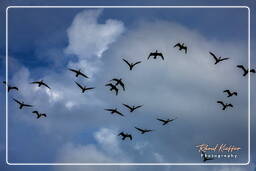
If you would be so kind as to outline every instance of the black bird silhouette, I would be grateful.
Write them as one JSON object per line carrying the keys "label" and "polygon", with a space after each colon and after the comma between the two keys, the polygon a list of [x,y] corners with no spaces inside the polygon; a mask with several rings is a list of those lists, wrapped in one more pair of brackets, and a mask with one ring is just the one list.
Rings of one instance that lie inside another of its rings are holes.
{"label": "black bird silhouette", "polygon": [[47,84],[42,81],[44,80],[39,80],[41,81],[35,81],[30,83],[33,84],[38,84],[38,87],[41,87],[42,85],[50,89],[51,89]]}
{"label": "black bird silhouette", "polygon": [[109,81],[115,81],[116,82],[115,85],[116,86],[120,85],[123,89],[125,92],[125,86],[121,78],[119,79],[115,78]]}
{"label": "black bird silhouette", "polygon": [[81,69],[77,70],[69,68],[69,70],[75,73],[76,73],[76,77],[78,77],[80,75],[86,78],[90,78],[88,76],[81,72]]}
{"label": "black bird silhouette", "polygon": [[7,81],[3,81],[3,84],[7,85],[8,89],[8,93],[10,90],[17,90],[18,91],[19,90],[18,87],[14,86],[10,86],[10,85],[5,82]]}
{"label": "black bird silhouette", "polygon": [[130,70],[132,70],[134,66],[142,62],[140,61],[139,61],[135,63],[129,63],[127,60],[123,59],[124,62],[128,65]]}
{"label": "black bird silhouette", "polygon": [[163,125],[169,124],[168,123],[173,121],[177,119],[177,118],[172,119],[168,119],[166,120],[157,118],[157,120],[163,122],[162,126]]}
{"label": "black bird silhouette", "polygon": [[142,129],[137,127],[134,128],[141,132],[141,134],[142,134],[153,131],[153,130],[146,129]]}
{"label": "black bird silhouette", "polygon": [[130,112],[132,112],[137,109],[143,106],[144,105],[134,106],[135,105],[131,106],[127,105],[128,104],[122,104],[130,110]]}
{"label": "black bird silhouette", "polygon": [[74,81],[77,85],[77,86],[81,88],[82,92],[83,93],[88,90],[94,89],[96,87],[88,87],[80,85],[78,82]]}
{"label": "black bird silhouette", "polygon": [[21,102],[14,98],[12,99],[21,106],[19,106],[19,109],[22,109],[24,107],[33,107],[33,105],[25,104],[23,101]]}
{"label": "black bird silhouette", "polygon": [[227,89],[228,90],[224,90],[223,92],[228,94],[227,98],[228,97],[230,97],[234,95],[237,96],[237,92],[233,91],[235,92],[231,92],[231,91]]}
{"label": "black bird silhouette", "polygon": [[210,55],[212,55],[215,60],[215,65],[220,62],[226,60],[230,59],[228,58],[221,58],[221,55],[220,57],[216,57],[216,55],[211,52],[210,53],[209,51]]}
{"label": "black bird silhouette", "polygon": [[187,52],[187,48],[188,50],[187,46],[184,45],[184,43],[180,44],[182,43],[178,43],[174,45],[174,49],[175,47],[179,47],[179,49],[180,51],[184,50],[186,54]]}
{"label": "black bird silhouette", "polygon": [[122,140],[125,140],[126,138],[130,138],[131,141],[132,139],[132,135],[127,133],[121,132],[118,134],[118,136],[122,136]]}
{"label": "black bird silhouette", "polygon": [[223,104],[225,103],[221,101],[217,101],[217,103],[221,104],[223,106],[222,110],[224,110],[228,107],[233,107],[233,105],[231,104],[227,104],[229,103]]}
{"label": "black bird silhouette", "polygon": [[118,95],[118,91],[119,91],[117,87],[111,83],[109,83],[104,86],[110,86],[110,91],[114,91],[113,90],[117,93],[115,94]]}
{"label": "black bird silhouette", "polygon": [[147,59],[150,59],[151,55],[153,58],[154,59],[158,58],[156,57],[158,56],[162,58],[163,61],[164,59],[164,57],[162,53],[161,53],[156,50],[155,52],[151,52],[148,57]]}
{"label": "black bird silhouette", "polygon": [[44,113],[40,113],[37,111],[35,111],[31,112],[37,115],[37,119],[39,119],[41,117],[46,117],[48,116]]}
{"label": "black bird silhouette", "polygon": [[203,159],[203,162],[206,162],[208,160],[213,160],[215,158],[206,157],[206,154],[202,151],[201,150],[202,155],[201,155]]}
{"label": "black bird silhouette", "polygon": [[119,115],[124,116],[122,113],[117,110],[117,108],[113,109],[105,109],[103,110],[110,111],[112,113],[110,114],[115,114],[115,113]]}
{"label": "black bird silhouette", "polygon": [[[237,65],[237,67],[242,69],[244,72],[243,76],[246,76],[248,74],[249,70],[247,67],[247,69],[242,65]],[[255,69],[251,69],[250,72],[255,73],[256,73]]]}

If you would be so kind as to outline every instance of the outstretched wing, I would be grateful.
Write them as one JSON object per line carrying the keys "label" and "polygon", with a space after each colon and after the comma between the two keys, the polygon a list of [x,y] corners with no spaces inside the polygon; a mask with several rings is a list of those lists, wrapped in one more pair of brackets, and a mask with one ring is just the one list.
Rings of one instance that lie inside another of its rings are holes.
{"label": "outstretched wing", "polygon": [[163,122],[167,122],[165,120],[157,118],[157,120]]}
{"label": "outstretched wing", "polygon": [[136,129],[140,131],[140,132],[144,132],[144,130],[140,128],[136,127],[133,127]]}
{"label": "outstretched wing", "polygon": [[222,58],[221,60],[223,61],[224,60],[228,60],[230,58]]}
{"label": "outstretched wing", "polygon": [[13,99],[14,101],[19,104],[23,104],[21,102],[14,98]]}
{"label": "outstretched wing", "polygon": [[74,69],[69,68],[70,71],[77,73],[78,71]]}
{"label": "outstretched wing", "polygon": [[47,117],[47,115],[45,114],[41,114],[41,116]]}
{"label": "outstretched wing", "polygon": [[114,113],[120,114],[118,115],[124,116],[121,112],[117,111]]}
{"label": "outstretched wing", "polygon": [[148,57],[147,59],[149,59],[152,55],[153,57],[153,53],[151,52]]}
{"label": "outstretched wing", "polygon": [[113,109],[103,109],[107,111],[111,111],[112,113]]}
{"label": "outstretched wing", "polygon": [[230,90],[227,89],[227,90],[222,91],[225,93],[231,94]]}
{"label": "outstretched wing", "polygon": [[123,82],[121,80],[120,84],[123,89],[124,90],[125,90],[125,86]]}
{"label": "outstretched wing", "polygon": [[142,62],[143,61],[139,61],[135,63],[132,65],[134,66]]}
{"label": "outstretched wing", "polygon": [[94,88],[96,87],[90,87],[86,88],[86,90],[96,89]]}
{"label": "outstretched wing", "polygon": [[211,52],[209,52],[212,57],[217,61],[218,60],[216,56],[214,56],[216,55]]}
{"label": "outstretched wing", "polygon": [[51,89],[46,83],[42,83],[43,85],[50,89]]}
{"label": "outstretched wing", "polygon": [[31,84],[39,84],[41,82],[37,81],[33,81],[35,82],[31,82]]}
{"label": "outstretched wing", "polygon": [[162,53],[159,53],[159,55],[162,59],[163,61],[164,59],[164,57]]}
{"label": "outstretched wing", "polygon": [[22,105],[28,107],[33,107],[33,105],[25,104]]}
{"label": "outstretched wing", "polygon": [[80,75],[86,78],[90,78],[88,76],[81,72],[80,71]]}
{"label": "outstretched wing", "polygon": [[78,83],[79,82],[74,81],[77,85],[79,87],[83,90],[85,88],[83,86]]}
{"label": "outstretched wing", "polygon": [[218,101],[216,102],[220,104],[224,106],[226,105],[221,101]]}
{"label": "outstretched wing", "polygon": [[18,87],[12,87],[12,89],[14,89],[18,91],[19,91]]}
{"label": "outstretched wing", "polygon": [[246,71],[246,70],[244,66],[242,65],[237,65],[238,68],[241,68],[245,73]]}
{"label": "outstretched wing", "polygon": [[130,105],[124,104],[123,105],[131,110],[132,110],[132,107],[128,106]]}
{"label": "outstretched wing", "polygon": [[186,47],[184,47],[185,52],[187,55],[187,52],[188,48]]}
{"label": "outstretched wing", "polygon": [[32,113],[39,115],[39,112],[37,111],[33,111]]}
{"label": "outstretched wing", "polygon": [[127,60],[123,59],[123,60],[128,66],[132,66],[131,65]]}
{"label": "outstretched wing", "polygon": [[174,49],[176,47],[181,47],[181,45],[182,44],[178,43],[174,45]]}
{"label": "outstretched wing", "polygon": [[144,105],[140,105],[138,106],[137,106],[133,109],[137,109],[143,106]]}

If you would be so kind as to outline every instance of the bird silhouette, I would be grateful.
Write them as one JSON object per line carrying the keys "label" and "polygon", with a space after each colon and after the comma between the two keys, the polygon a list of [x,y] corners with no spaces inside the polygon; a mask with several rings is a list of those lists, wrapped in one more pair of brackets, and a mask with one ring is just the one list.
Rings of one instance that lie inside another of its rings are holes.
{"label": "bird silhouette", "polygon": [[109,86],[110,87],[110,91],[113,91],[114,90],[117,96],[118,94],[119,89],[115,86],[117,85],[113,85],[112,83],[109,83],[104,86]]}
{"label": "bird silhouette", "polygon": [[35,81],[30,83],[33,84],[38,84],[38,87],[41,87],[42,85],[50,89],[51,89],[47,84],[42,81],[44,80],[39,80],[41,81]]}
{"label": "bird silhouette", "polygon": [[75,73],[76,75],[74,76],[78,77],[80,75],[86,78],[90,78],[88,76],[81,72],[81,69],[77,70],[69,68],[69,70]]}
{"label": "bird silhouette", "polygon": [[235,92],[231,92],[231,91],[227,89],[228,90],[224,90],[223,92],[228,94],[227,98],[228,97],[230,97],[234,95],[237,96],[237,92],[233,91]]}
{"label": "bird silhouette", "polygon": [[187,55],[187,50],[188,50],[187,46],[184,45],[184,43],[178,43],[174,45],[174,49],[175,47],[179,47],[180,52],[181,51],[184,50]]}
{"label": "bird silhouette", "polygon": [[156,50],[155,52],[151,52],[148,57],[147,59],[150,59],[150,57],[153,57],[153,59],[156,59],[158,56],[161,57],[162,60],[164,60],[164,58],[163,54],[159,52]]}
{"label": "bird silhouette", "polygon": [[132,139],[132,135],[127,133],[121,132],[118,134],[118,136],[122,136],[122,140],[125,140],[126,138],[130,138],[131,141]]}
{"label": "bird silhouette", "polygon": [[152,132],[153,130],[146,129],[142,129],[137,127],[133,127],[136,129],[142,133],[140,134],[143,134],[148,132]]}
{"label": "bird silhouette", "polygon": [[[247,69],[242,65],[237,65],[237,67],[242,69],[244,72],[243,76],[246,76],[248,74],[249,70],[247,67]],[[256,73],[255,69],[251,69],[250,72],[255,73]]]}
{"label": "bird silhouette", "polygon": [[226,104],[222,101],[217,101],[217,103],[221,104],[223,106],[222,110],[224,110],[228,107],[233,107],[233,105],[231,104],[226,103]]}
{"label": "bird silhouette", "polygon": [[7,81],[3,81],[3,84],[7,85],[8,92],[11,90],[17,90],[18,91],[19,90],[18,87],[14,86],[10,86],[10,85],[5,82]]}
{"label": "bird silhouette", "polygon": [[134,106],[135,105],[131,106],[127,105],[128,104],[122,104],[130,110],[130,112],[132,112],[137,109],[143,106],[144,105]]}
{"label": "bird silhouette", "polygon": [[176,118],[172,119],[168,119],[166,120],[157,118],[157,120],[163,122],[162,126],[163,125],[169,124],[168,123],[173,121],[177,119]]}
{"label": "bird silhouette", "polygon": [[21,106],[19,106],[19,109],[22,109],[24,107],[33,107],[33,105],[25,104],[23,101],[21,102],[14,98],[12,99]]}
{"label": "bird silhouette", "polygon": [[37,111],[35,111],[31,112],[37,115],[37,119],[39,119],[41,117],[46,117],[48,116],[44,113],[40,113]]}
{"label": "bird silhouette", "polygon": [[142,62],[140,61],[139,61],[135,63],[129,63],[127,60],[123,59],[124,62],[128,65],[130,70],[132,70],[134,66]]}
{"label": "bird silhouette", "polygon": [[202,154],[201,155],[203,159],[203,162],[205,162],[209,160],[213,160],[215,158],[207,157],[206,155],[202,150],[201,152]]}
{"label": "bird silhouette", "polygon": [[224,58],[218,57],[214,54],[211,52],[209,52],[211,56],[215,59],[215,65],[220,62],[226,60],[230,59],[228,58]]}
{"label": "bird silhouette", "polygon": [[77,82],[75,81],[74,81],[77,85],[82,91],[83,94],[84,92],[95,88],[96,87],[89,87],[83,86]]}
{"label": "bird silhouette", "polygon": [[110,114],[115,114],[115,113],[121,116],[124,116],[122,113],[117,110],[117,108],[113,109],[105,109],[103,110],[110,111],[112,113]]}
{"label": "bird silhouette", "polygon": [[119,79],[115,78],[109,81],[115,81],[116,82],[115,85],[116,86],[120,85],[123,89],[125,92],[125,86],[121,78]]}

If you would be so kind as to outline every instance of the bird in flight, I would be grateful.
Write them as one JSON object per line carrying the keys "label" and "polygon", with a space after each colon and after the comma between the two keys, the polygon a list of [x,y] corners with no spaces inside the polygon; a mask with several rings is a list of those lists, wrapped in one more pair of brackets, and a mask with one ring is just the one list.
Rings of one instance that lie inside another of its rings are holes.
{"label": "bird in flight", "polygon": [[26,104],[23,102],[18,101],[17,99],[13,98],[14,101],[20,105],[19,108],[20,109],[22,109],[24,107],[34,107],[32,105]]}
{"label": "bird in flight", "polygon": [[180,44],[182,43],[178,43],[174,45],[174,49],[175,47],[179,47],[180,52],[181,51],[184,50],[187,55],[187,50],[188,50],[187,46],[184,45],[184,43]]}
{"label": "bird in flight", "polygon": [[126,138],[130,138],[131,141],[132,139],[132,135],[127,133],[121,132],[118,134],[118,136],[122,136],[122,140],[125,140]]}
{"label": "bird in flight", "polygon": [[68,69],[76,74],[75,76],[78,77],[80,75],[86,78],[90,78],[88,76],[83,73],[82,73],[80,69],[78,70],[72,69],[70,68]]}
{"label": "bird in flight", "polygon": [[221,101],[217,101],[217,103],[221,104],[223,106],[222,110],[224,110],[228,107],[233,107],[233,105],[231,104],[226,103],[225,105],[225,103]]}
{"label": "bird in flight", "polygon": [[143,106],[144,105],[134,106],[135,105],[131,106],[127,105],[128,104],[122,104],[130,110],[130,112],[132,112],[137,109]]}
{"label": "bird in flight", "polygon": [[215,158],[207,157],[206,154],[202,151],[200,152],[202,153],[201,156],[203,158],[203,162],[205,162],[209,160],[213,160]]}
{"label": "bird in flight", "polygon": [[162,58],[163,61],[164,59],[164,57],[162,53],[161,53],[156,50],[155,52],[151,52],[148,57],[147,59],[150,59],[150,57],[153,57],[153,59],[156,59],[157,57],[158,56]]}
{"label": "bird in flight", "polygon": [[222,58],[220,57],[222,56],[218,57],[214,54],[211,52],[209,52],[211,56],[215,59],[215,65],[220,62],[226,60],[230,59],[228,58]]}
{"label": "bird in flight", "polygon": [[38,111],[33,111],[32,113],[36,114],[37,115],[37,119],[39,119],[41,117],[47,117],[47,115],[43,113],[39,113]]}
{"label": "bird in flight", "polygon": [[5,82],[7,81],[3,81],[3,84],[7,85],[8,89],[8,93],[10,90],[17,90],[18,91],[19,90],[18,87],[14,86],[10,86],[10,85]]}
{"label": "bird in flight", "polygon": [[110,87],[110,91],[113,91],[114,90],[116,94],[117,95],[118,95],[118,91],[119,91],[117,87],[111,83],[109,83],[104,86],[109,86]]}
{"label": "bird in flight", "polygon": [[172,119],[168,119],[166,120],[157,118],[157,120],[163,123],[162,125],[164,125],[168,124],[168,123],[173,121],[177,119],[177,118]]}
{"label": "bird in flight", "polygon": [[127,60],[123,59],[124,62],[128,65],[130,70],[132,70],[134,66],[142,62],[140,61],[139,61],[135,63],[129,63]]}
{"label": "bird in flight", "polygon": [[38,87],[41,87],[42,85],[50,89],[51,89],[47,84],[42,81],[44,80],[39,80],[41,81],[35,81],[30,83],[33,84],[38,84]]}
{"label": "bird in flight", "polygon": [[223,92],[228,94],[227,98],[228,97],[230,97],[234,95],[237,96],[237,92],[233,91],[235,92],[231,92],[231,91],[227,89],[228,90],[224,90]]}
{"label": "bird in flight", "polygon": [[141,132],[141,134],[142,134],[153,131],[153,130],[146,129],[142,129],[137,127],[134,128]]}
{"label": "bird in flight", "polygon": [[123,89],[125,92],[125,86],[121,78],[119,79],[115,78],[109,81],[115,81],[116,82],[115,85],[116,86],[120,85]]}
{"label": "bird in flight", "polygon": [[[247,67],[247,69],[242,65],[237,65],[237,67],[242,69],[244,72],[243,76],[246,76],[248,74],[249,70]],[[256,73],[255,69],[251,69],[250,72],[255,73]]]}
{"label": "bird in flight", "polygon": [[77,84],[78,88],[79,86],[82,91],[83,94],[84,92],[95,88],[96,87],[89,87],[83,86],[77,82],[75,81],[73,81]]}
{"label": "bird in flight", "polygon": [[122,113],[117,110],[117,108],[113,109],[105,109],[103,110],[110,111],[112,113],[110,114],[115,114],[115,113],[121,116],[124,116]]}

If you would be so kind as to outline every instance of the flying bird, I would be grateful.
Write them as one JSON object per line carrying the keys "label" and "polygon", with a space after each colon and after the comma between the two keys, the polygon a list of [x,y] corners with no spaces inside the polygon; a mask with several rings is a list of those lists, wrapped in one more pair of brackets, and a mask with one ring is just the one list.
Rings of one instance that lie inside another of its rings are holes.
{"label": "flying bird", "polygon": [[8,89],[7,87],[9,93],[10,90],[14,90],[18,91],[19,90],[18,87],[14,86],[10,86],[10,85],[5,82],[7,81],[3,81],[3,84],[7,85]]}
{"label": "flying bird", "polygon": [[135,105],[131,106],[127,105],[128,104],[122,104],[130,110],[130,112],[132,112],[137,109],[143,106],[144,105],[134,106]]}
{"label": "flying bird", "polygon": [[147,59],[150,59],[150,57],[153,57],[153,59],[156,59],[158,56],[162,58],[163,61],[164,59],[164,58],[163,54],[159,52],[156,50],[155,52],[151,52],[148,57]]}
{"label": "flying bird", "polygon": [[[248,74],[249,70],[247,67],[247,69],[242,65],[237,65],[237,67],[242,69],[244,72],[243,76],[246,76]],[[251,69],[250,72],[255,73],[256,73],[255,69]]]}
{"label": "flying bird", "polygon": [[117,96],[118,94],[119,89],[115,86],[117,85],[113,85],[112,83],[109,83],[104,86],[109,86],[110,87],[110,91],[113,91],[114,90]]}
{"label": "flying bird", "polygon": [[221,101],[217,101],[217,103],[221,104],[223,106],[222,110],[224,110],[228,107],[233,107],[233,105],[231,104],[226,103],[225,105],[225,103]]}
{"label": "flying bird", "polygon": [[26,104],[22,101],[23,102],[18,101],[17,99],[13,98],[14,101],[20,105],[19,108],[20,109],[22,109],[24,107],[34,107],[32,105]]}
{"label": "flying bird", "polygon": [[201,152],[202,154],[201,155],[203,159],[203,162],[206,162],[208,160],[213,160],[215,158],[207,157],[206,155],[202,150]]}
{"label": "flying bird", "polygon": [[124,62],[128,65],[130,70],[132,70],[134,66],[142,62],[140,61],[139,61],[135,63],[129,63],[127,60],[123,59]]}
{"label": "flying bird", "polygon": [[95,88],[96,87],[89,87],[83,86],[77,82],[75,81],[73,81],[77,84],[78,88],[79,86],[82,91],[83,94],[84,92]]}
{"label": "flying bird", "polygon": [[182,43],[178,43],[174,45],[174,49],[175,47],[179,47],[180,52],[181,51],[184,50],[187,55],[187,50],[188,50],[187,46],[184,45],[184,43],[180,44]]}
{"label": "flying bird", "polygon": [[121,78],[119,79],[115,78],[109,81],[115,81],[116,82],[115,85],[116,86],[120,85],[123,89],[125,92],[125,86]]}
{"label": "flying bird", "polygon": [[168,123],[173,121],[177,119],[176,118],[172,119],[168,119],[166,120],[157,118],[157,120],[163,123],[162,125],[164,125],[168,124]]}
{"label": "flying bird", "polygon": [[46,117],[48,116],[44,113],[40,113],[37,111],[35,111],[31,112],[37,115],[37,119],[39,119],[41,117]]}
{"label": "flying bird", "polygon": [[142,129],[137,127],[134,128],[141,132],[141,134],[142,134],[153,131],[153,130],[146,129]]}
{"label": "flying bird", "polygon": [[38,87],[41,87],[42,85],[50,89],[51,89],[47,84],[42,81],[44,80],[39,80],[41,81],[35,81],[30,83],[33,84],[38,84]]}
{"label": "flying bird", "polygon": [[230,59],[228,58],[222,58],[220,57],[222,56],[218,57],[214,54],[211,52],[209,52],[211,56],[215,59],[215,65],[220,62],[226,60]]}
{"label": "flying bird", "polygon": [[118,136],[122,136],[122,140],[125,140],[126,138],[130,138],[131,141],[132,139],[132,135],[127,133],[122,132],[118,134]]}
{"label": "flying bird", "polygon": [[237,92],[233,91],[235,92],[231,92],[231,91],[227,89],[228,90],[224,90],[223,92],[228,94],[227,98],[228,97],[230,97],[234,95],[237,96]]}
{"label": "flying bird", "polygon": [[76,75],[74,76],[78,77],[80,75],[86,78],[90,78],[88,76],[81,72],[81,69],[77,70],[69,68],[69,70],[75,73]]}
{"label": "flying bird", "polygon": [[115,113],[119,115],[124,116],[122,113],[117,110],[117,108],[113,109],[105,109],[103,110],[110,111],[112,113],[110,114],[115,114]]}

